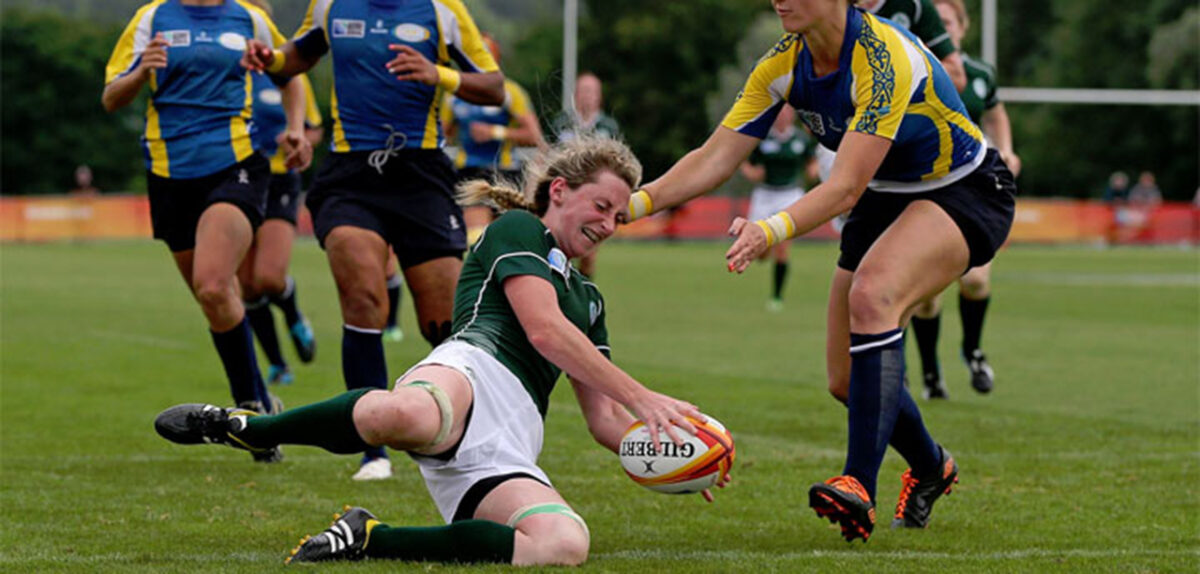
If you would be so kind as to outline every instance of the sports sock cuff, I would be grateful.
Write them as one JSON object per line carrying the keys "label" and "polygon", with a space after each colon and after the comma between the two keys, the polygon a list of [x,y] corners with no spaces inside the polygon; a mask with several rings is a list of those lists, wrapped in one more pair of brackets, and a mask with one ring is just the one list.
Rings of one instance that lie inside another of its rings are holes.
{"label": "sports sock cuff", "polygon": [[865,334],[851,333],[850,351],[852,355],[863,352],[875,351],[902,345],[904,335],[904,331],[900,328],[896,328],[885,332],[876,334]]}
{"label": "sports sock cuff", "polygon": [[269,297],[265,295],[255,299],[244,301],[244,306],[247,311],[250,311],[262,308],[270,303]]}

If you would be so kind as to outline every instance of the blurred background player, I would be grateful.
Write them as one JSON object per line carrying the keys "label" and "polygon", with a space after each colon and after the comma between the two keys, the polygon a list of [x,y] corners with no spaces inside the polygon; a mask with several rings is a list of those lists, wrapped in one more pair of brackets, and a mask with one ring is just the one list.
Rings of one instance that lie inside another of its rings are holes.
{"label": "blurred background player", "polygon": [[[578,134],[588,134],[615,139],[622,139],[619,124],[614,118],[603,111],[603,86],[601,80],[592,72],[583,72],[576,79],[573,110],[564,110],[555,120],[554,129],[559,141],[568,141]],[[590,278],[595,277],[597,251],[593,250],[578,261],[580,271]]]}
{"label": "blurred background player", "polygon": [[[1021,163],[1013,148],[1010,123],[1004,104],[997,99],[995,70],[990,66],[960,51],[968,79],[966,89],[960,90],[960,96],[971,119],[981,127],[990,147],[996,149],[1015,177],[1019,176]],[[994,372],[980,346],[984,321],[991,294],[990,263],[969,269],[959,280],[959,311],[963,332],[960,355],[968,367],[972,389],[980,393],[988,393],[994,388]],[[940,293],[917,305],[911,323],[921,359],[925,399],[947,398],[947,392],[937,356],[937,350],[940,328],[941,297]],[[958,50],[969,26],[969,18],[962,0],[934,0],[938,14],[954,46]]]}
{"label": "blurred background player", "polygon": [[74,184],[68,193],[73,196],[80,197],[91,197],[99,195],[100,191],[93,183],[93,173],[91,168],[86,165],[78,165],[73,173],[73,178]]}
{"label": "blurred background player", "polygon": [[[250,324],[269,363],[267,382],[271,384],[290,384],[294,377],[280,349],[271,304],[277,306],[283,312],[288,331],[301,362],[308,363],[314,359],[316,344],[311,325],[298,308],[295,279],[288,274],[297,216],[301,198],[301,173],[285,165],[287,150],[279,142],[288,125],[280,90],[266,74],[253,74],[254,89],[253,120],[257,128],[254,139],[255,147],[270,159],[271,174],[264,221],[255,234],[255,240],[239,271],[243,299]],[[304,93],[303,110],[305,137],[312,146],[319,145],[323,135],[321,118],[308,77],[300,74],[292,80],[302,83]],[[250,0],[272,17],[271,5],[265,0]]]}
{"label": "blurred background player", "polygon": [[561,373],[566,372],[594,440],[616,454],[625,431],[639,418],[652,430],[652,440],[680,442],[673,424],[690,433],[696,430],[685,418],[702,416],[694,405],[649,390],[611,362],[604,301],[597,287],[572,268],[569,260],[597,247],[625,220],[630,193],[641,177],[641,167],[628,148],[615,140],[584,137],[559,144],[527,174],[526,192],[484,180],[462,183],[464,204],[487,200],[512,210],[498,218],[470,251],[456,292],[455,334],[402,376],[391,391],[361,389],[275,416],[200,404],[178,405],[159,414],[154,425],[163,438],[182,444],[216,443],[255,450],[286,443],[318,446],[336,453],[356,452],[366,445],[386,445],[411,452],[446,526],[392,528],[361,507],[349,510],[324,532],[303,539],[287,561],[311,562],[370,558],[436,562],[488,562],[521,565],[578,565],[587,559],[591,536],[584,520],[567,504],[538,465],[549,398]]}
{"label": "blurred background player", "polygon": [[[343,321],[342,374],[349,390],[361,387],[386,389],[389,382],[382,342],[388,309],[386,269],[391,247],[406,278],[422,335],[435,347],[450,334],[454,291],[466,246],[462,212],[454,199],[455,171],[442,149],[443,139],[437,110],[447,92],[477,103],[497,105],[503,101],[503,77],[461,0],[417,0],[402,3],[365,0],[323,0],[310,3],[303,24],[291,41],[276,49],[250,41],[245,54],[246,67],[288,77],[308,71],[328,52],[333,62],[332,151],[326,158],[305,201],[313,217],[315,235],[326,253],[338,291]],[[365,451],[355,480],[390,478],[392,466],[382,445]],[[453,60],[461,70],[448,67]]]}
{"label": "blurred background player", "polygon": [[[807,132],[795,126],[795,110],[786,106],[781,108],[770,130],[740,169],[743,176],[756,184],[752,192],[748,216],[749,220],[765,219],[798,200],[804,193],[806,179],[816,179],[816,163],[814,157],[814,142]],[[767,308],[774,313],[783,310],[782,293],[788,270],[788,253],[790,244],[789,240],[780,242],[771,249],[773,262],[772,289]]]}
{"label": "blurred background player", "polygon": [[[480,179],[496,182],[498,177],[516,182],[520,175],[520,159],[515,150],[516,146],[544,146],[540,125],[531,105],[527,92],[515,82],[505,78],[505,100],[500,106],[488,106],[476,104],[451,95],[442,108],[442,121],[447,140],[456,142],[458,150],[454,162],[460,181]],[[467,245],[473,245],[493,218],[493,208],[487,205],[465,205],[463,209],[467,232]],[[501,48],[491,35],[485,33],[481,36],[497,63],[501,62]]]}
{"label": "blurred background player", "polygon": [[[108,62],[102,104],[109,113],[130,104],[145,85],[150,87],[143,144],[146,151],[147,182],[154,236],[166,243],[181,274],[204,313],[228,379],[235,404],[252,411],[270,413],[278,407],[267,390],[257,364],[252,336],[237,284],[237,271],[253,242],[255,230],[263,221],[270,168],[267,159],[254,149],[250,74],[238,63],[247,40],[272,47],[285,41],[264,11],[248,4],[215,0],[184,0],[176,2],[150,2],[137,11],[121,36]],[[283,139],[289,152],[285,162],[288,167],[303,168],[311,161],[312,148],[304,135],[302,110],[303,90],[300,82],[282,80],[282,100],[288,113]],[[255,453],[255,460],[270,462],[281,458],[278,449]]]}
{"label": "blurred background player", "polygon": [[917,405],[904,387],[904,330],[911,308],[956,280],[966,269],[987,263],[1005,240],[1013,220],[1015,185],[999,155],[985,146],[983,133],[969,118],[944,68],[905,31],[842,0],[773,0],[772,4],[787,34],[756,64],[736,102],[707,141],[631,197],[631,218],[641,217],[708,192],[727,180],[766,134],[780,108],[795,107],[814,136],[831,149],[839,149],[830,177],[784,210],[762,221],[735,220],[728,232],[738,237],[726,254],[728,270],[739,273],[778,241],[806,233],[850,208],[830,289],[827,318],[826,357],[830,393],[848,406],[847,457],[841,474],[809,488],[809,504],[819,516],[840,523],[845,539],[867,539],[874,529],[878,473],[889,444],[908,462],[892,527],[924,528],[935,503],[957,480],[958,469],[950,452],[932,439]]}

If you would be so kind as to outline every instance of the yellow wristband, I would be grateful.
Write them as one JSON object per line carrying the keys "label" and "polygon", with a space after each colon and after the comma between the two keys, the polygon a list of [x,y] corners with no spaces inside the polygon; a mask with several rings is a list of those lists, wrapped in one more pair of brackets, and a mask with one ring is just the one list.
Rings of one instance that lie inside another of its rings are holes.
{"label": "yellow wristband", "polygon": [[645,189],[638,189],[631,197],[629,201],[629,210],[630,214],[629,221],[631,222],[650,214],[653,210],[653,206],[651,198]]}
{"label": "yellow wristband", "polygon": [[755,222],[763,231],[766,236],[768,247],[775,245],[794,236],[796,229],[794,221],[790,215],[785,211],[781,211],[764,220],[759,220]]}
{"label": "yellow wristband", "polygon": [[438,65],[436,69],[438,76],[437,84],[450,93],[456,93],[461,83],[461,76],[460,72],[450,68]]}
{"label": "yellow wristband", "polygon": [[273,50],[273,61],[264,69],[269,73],[276,74],[282,70],[286,62],[286,54],[281,50],[275,49],[277,50]]}
{"label": "yellow wristband", "polygon": [[502,141],[506,139],[508,131],[506,127],[501,125],[494,125],[491,132],[492,139]]}

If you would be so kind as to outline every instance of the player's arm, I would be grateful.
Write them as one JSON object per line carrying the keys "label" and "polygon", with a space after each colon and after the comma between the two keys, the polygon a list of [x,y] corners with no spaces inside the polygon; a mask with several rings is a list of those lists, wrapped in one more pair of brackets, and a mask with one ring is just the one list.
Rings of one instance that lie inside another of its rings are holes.
{"label": "player's arm", "polygon": [[[749,222],[743,218],[736,218],[728,233],[738,238],[725,255],[730,270],[741,273],[772,245],[784,239],[806,233],[853,207],[867,187],[891,146],[892,140],[880,136],[850,131],[842,138],[829,180],[818,185],[782,212],[762,222]],[[774,241],[768,241],[768,230],[776,235]]]}
{"label": "player's arm", "polygon": [[630,409],[638,418],[647,424],[655,441],[659,439],[658,428],[664,428],[673,441],[679,442],[679,437],[674,436],[673,424],[694,435],[696,429],[685,417],[705,418],[694,405],[651,391],[610,362],[595,346],[590,339],[565,317],[555,303],[557,296],[553,285],[544,278],[533,275],[515,275],[504,280],[503,287],[506,296],[531,344],[541,355],[564,371],[573,379],[604,394]]}
{"label": "player's arm", "polygon": [[656,180],[645,185],[631,200],[631,212],[635,218],[678,205],[712,190],[728,180],[759,143],[758,138],[742,134],[720,125],[702,146],[690,152],[673,165],[668,171]]}
{"label": "player's arm", "polygon": [[290,40],[275,49],[258,40],[249,40],[241,62],[242,66],[252,71],[265,72],[277,77],[288,78],[307,72],[319,62],[321,55],[314,53],[308,53],[299,49],[294,41]]}
{"label": "player's arm", "polygon": [[303,170],[307,168],[311,162],[313,153],[312,144],[307,136],[305,127],[306,123],[307,99],[304,83],[301,77],[293,76],[281,87],[281,92],[287,123],[284,133],[279,136],[279,142],[285,151],[285,164],[288,168]]}
{"label": "player's arm", "polygon": [[986,110],[981,118],[982,128],[996,148],[1014,176],[1020,175],[1021,167],[1020,157],[1015,154],[1009,118],[1003,103],[998,102],[996,105]]}
{"label": "player's arm", "polygon": [[624,432],[637,420],[622,405],[602,392],[570,377],[572,386],[591,434],[596,442],[617,454]]}
{"label": "player's arm", "polygon": [[[166,69],[167,63],[167,43],[160,31],[142,48],[127,56],[138,61],[131,71],[114,77],[106,85],[102,94],[102,104],[107,113],[124,107],[132,102],[145,84],[149,81],[154,70]],[[118,46],[118,51],[127,41],[124,36]],[[135,33],[127,30],[126,35]],[[133,43],[132,38],[128,42]]]}
{"label": "player's arm", "polygon": [[967,77],[961,54],[955,51],[940,59],[941,63],[950,77],[957,91],[962,92],[967,87]]}

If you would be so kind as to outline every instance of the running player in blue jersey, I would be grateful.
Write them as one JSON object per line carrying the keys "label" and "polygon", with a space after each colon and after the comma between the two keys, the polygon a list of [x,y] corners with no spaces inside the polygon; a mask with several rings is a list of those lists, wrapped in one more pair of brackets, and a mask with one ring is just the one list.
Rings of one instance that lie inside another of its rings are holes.
{"label": "running player in blue jersey", "polygon": [[[263,219],[270,167],[266,158],[255,150],[252,116],[252,76],[238,63],[248,42],[275,45],[285,41],[264,11],[245,2],[229,0],[154,0],[138,10],[120,38],[107,65],[102,104],[110,112],[130,104],[146,84],[150,88],[144,136],[149,197],[154,236],[168,244],[178,269],[205,314],[236,403],[261,413],[275,410],[256,363],[252,337],[235,276]],[[303,137],[303,118],[290,115],[282,137],[289,152],[285,164],[292,167],[305,167],[311,159],[311,144]],[[286,106],[303,100],[300,82],[284,82],[281,97]],[[256,460],[278,460],[278,451],[256,453]]]}
{"label": "running player in blue jersey", "polygon": [[[271,174],[264,222],[256,232],[254,244],[239,272],[248,319],[269,363],[267,382],[271,384],[291,384],[293,375],[281,351],[270,306],[274,304],[283,312],[289,333],[301,362],[311,362],[315,353],[315,340],[310,323],[298,309],[296,281],[287,273],[290,259],[301,193],[300,171],[285,166],[287,148],[279,144],[280,135],[287,130],[287,118],[279,90],[266,74],[254,74],[254,94],[253,119],[258,130],[254,140],[256,149],[271,158]],[[298,108],[293,114],[304,118],[304,134],[310,145],[316,146],[322,139],[321,117],[307,76],[301,75],[293,78],[302,84],[305,96],[302,111]],[[265,0],[249,0],[268,14],[272,15],[271,5]]]}
{"label": "running player in blue jersey", "polygon": [[[816,164],[814,159],[815,143],[807,132],[796,127],[794,110],[786,106],[781,108],[771,128],[740,169],[742,175],[755,184],[752,194],[747,218],[751,220],[764,219],[796,201],[804,195],[806,178],[815,179]],[[771,254],[774,263],[772,277],[772,292],[766,308],[773,313],[783,310],[782,293],[788,270],[788,257],[790,241],[782,241],[772,247]]]}
{"label": "running player in blue jersey", "polygon": [[912,34],[840,0],[773,0],[773,5],[787,33],[756,65],[734,105],[710,139],[630,199],[633,218],[686,201],[721,185],[756,147],[782,107],[793,106],[815,137],[838,154],[830,177],[792,205],[763,221],[735,220],[729,232],[738,237],[726,254],[728,268],[739,273],[775,243],[807,232],[852,207],[842,235],[841,253],[832,281],[828,308],[826,357],[830,392],[849,406],[848,454],[842,474],[810,488],[810,503],[819,515],[840,522],[846,540],[869,537],[874,527],[876,478],[889,442],[909,463],[893,526],[925,527],[933,504],[958,479],[956,462],[927,432],[916,404],[904,387],[903,328],[913,307],[972,268],[988,262],[1007,236],[1013,217],[1015,188],[1011,174],[994,150],[988,150],[980,129],[971,122],[945,70]]}
{"label": "running player in blue jersey", "polygon": [[[447,139],[456,141],[458,149],[454,162],[460,181],[483,179],[492,181],[499,177],[515,181],[519,174],[520,160],[515,151],[516,146],[539,146],[544,144],[539,122],[525,90],[513,80],[505,79],[505,102],[499,106],[482,106],[451,96],[442,108],[442,120]],[[464,205],[464,219],[466,223],[468,245],[473,245],[493,217],[492,208],[486,205]],[[484,32],[482,36],[496,62],[501,62],[501,50],[494,38]]]}
{"label": "running player in blue jersey", "polygon": [[454,335],[401,377],[392,391],[363,389],[273,416],[200,404],[179,405],[161,413],[154,424],[163,437],[180,444],[216,443],[255,451],[282,443],[318,446],[334,452],[354,452],[371,443],[410,451],[420,468],[427,487],[447,526],[389,527],[363,508],[350,509],[323,532],[303,540],[288,560],[302,562],[372,558],[438,562],[492,562],[519,565],[578,565],[587,559],[590,535],[583,518],[572,510],[537,463],[543,443],[549,397],[562,371],[567,373],[590,432],[598,443],[616,453],[624,432],[637,419],[645,421],[657,440],[678,440],[671,423],[694,433],[686,416],[701,416],[694,405],[649,390],[610,362],[605,302],[597,288],[570,265],[570,259],[596,248],[625,219],[628,200],[641,175],[641,167],[626,146],[610,139],[594,141],[588,135],[549,151],[544,160],[526,165],[525,192],[482,180],[461,184],[465,203],[487,199],[510,211],[493,222],[469,253],[456,293]]}
{"label": "running player in blue jersey", "polygon": [[[1020,159],[1013,150],[1011,128],[1005,107],[996,96],[995,72],[992,67],[963,53],[963,59],[968,79],[967,87],[959,93],[969,115],[983,130],[990,146],[994,147],[1016,177],[1020,171]],[[980,346],[985,315],[991,298],[990,274],[991,262],[973,268],[959,279],[959,311],[963,332],[961,355],[968,368],[972,388],[981,393],[989,393],[994,385],[994,372]],[[917,307],[911,322],[921,358],[925,397],[930,399],[947,398],[947,392],[937,356],[937,350],[940,328],[941,297],[940,292]],[[934,0],[937,11],[955,47],[959,49],[969,24],[966,8],[961,0]]]}
{"label": "running player in blue jersey", "polygon": [[[447,92],[479,104],[498,105],[504,100],[503,77],[461,0],[313,0],[295,37],[276,50],[260,42],[249,42],[243,61],[248,68],[288,77],[307,71],[328,53],[333,63],[332,147],[307,197],[317,237],[325,251],[338,289],[343,319],[342,366],[346,384],[386,389],[388,380],[381,336],[388,313],[386,271],[389,245],[398,258],[411,294],[422,334],[434,346],[449,336],[454,290],[466,245],[462,211],[453,199],[454,170],[444,152],[438,108]],[[365,453],[356,480],[382,479],[391,476],[391,466],[382,447]]]}

